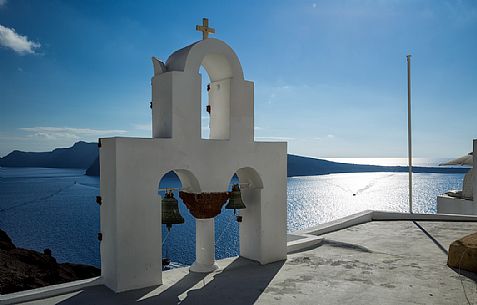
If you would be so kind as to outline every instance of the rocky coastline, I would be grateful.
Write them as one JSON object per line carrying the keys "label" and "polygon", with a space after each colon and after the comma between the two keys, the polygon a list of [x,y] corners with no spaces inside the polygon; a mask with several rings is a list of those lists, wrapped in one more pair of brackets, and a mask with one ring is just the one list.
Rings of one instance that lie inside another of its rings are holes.
{"label": "rocky coastline", "polygon": [[43,253],[31,250],[16,247],[6,232],[0,229],[0,294],[7,294],[25,290],[63,283],[77,280],[95,277],[100,275],[100,269],[93,266],[68,263],[58,263],[49,249],[45,249]]}

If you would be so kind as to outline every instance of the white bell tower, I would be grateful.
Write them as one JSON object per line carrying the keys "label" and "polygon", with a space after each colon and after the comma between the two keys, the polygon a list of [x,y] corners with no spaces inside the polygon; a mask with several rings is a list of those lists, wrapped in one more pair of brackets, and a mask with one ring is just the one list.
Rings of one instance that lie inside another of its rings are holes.
{"label": "white bell tower", "polygon": [[[240,256],[265,264],[286,258],[286,186],[287,182],[286,161],[286,143],[254,142],[254,117],[253,82],[245,80],[239,59],[231,48],[221,40],[205,38],[173,53],[165,63],[153,58],[154,74],[152,81],[152,138],[133,138],[117,137],[100,139],[101,234],[101,261],[102,275],[106,285],[116,292],[162,284],[161,199],[158,193],[159,182],[166,173],[172,170],[177,174],[185,191],[196,195],[226,191],[231,177],[236,173],[241,183],[247,185],[242,190],[242,198],[247,208],[239,211],[244,220],[240,224]],[[196,216],[196,260],[189,270],[195,272],[209,272],[215,269],[214,217]],[[210,139],[201,139],[201,89],[201,76],[198,69],[202,66],[206,69],[211,81],[209,93],[210,111]]]}

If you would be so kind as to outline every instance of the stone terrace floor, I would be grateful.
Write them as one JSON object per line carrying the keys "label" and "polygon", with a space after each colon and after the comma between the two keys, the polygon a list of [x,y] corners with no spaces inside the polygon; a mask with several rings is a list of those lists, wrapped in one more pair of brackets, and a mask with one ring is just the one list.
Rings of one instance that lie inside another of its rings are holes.
{"label": "stone terrace floor", "polygon": [[192,304],[328,304],[470,304],[477,304],[477,275],[470,273],[460,276],[457,271],[446,267],[447,250],[451,242],[466,235],[477,231],[477,223],[430,221],[375,221],[324,235],[323,243],[309,250],[289,255],[287,261],[261,266],[254,262],[239,258],[231,258],[217,262],[222,269],[209,275],[189,274],[187,267],[168,271],[163,274],[165,285],[118,294],[115,294],[103,286],[90,287],[80,291],[27,303],[32,304]]}

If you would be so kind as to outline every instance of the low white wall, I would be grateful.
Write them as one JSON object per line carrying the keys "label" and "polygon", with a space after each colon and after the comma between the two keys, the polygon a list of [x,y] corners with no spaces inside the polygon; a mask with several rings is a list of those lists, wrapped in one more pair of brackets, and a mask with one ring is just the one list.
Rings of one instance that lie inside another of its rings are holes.
{"label": "low white wall", "polygon": [[306,234],[298,235],[293,234],[289,234],[289,237],[291,240],[287,242],[287,252],[288,254],[296,252],[302,251],[307,248],[314,247],[312,246],[317,246],[322,243],[323,239],[315,235]]}
{"label": "low white wall", "polygon": [[27,290],[9,294],[5,295],[0,295],[0,304],[16,304],[45,298],[68,293],[80,290],[86,287],[101,285],[104,283],[101,277],[97,277],[89,279],[75,281],[56,285],[52,285],[35,289]]}
{"label": "low white wall", "polygon": [[[345,217],[337,220],[310,228],[306,230],[292,233],[294,235],[314,235],[318,236],[344,229],[357,225],[373,221],[409,221],[413,220],[428,221],[458,221],[462,222],[466,221],[473,222],[477,222],[477,216],[469,215],[458,215],[450,213],[442,214],[422,214],[381,211],[366,210],[362,212]],[[298,243],[299,239],[296,240]]]}
{"label": "low white wall", "polygon": [[[473,180],[473,193],[474,203],[477,203],[477,172],[474,171]],[[474,139],[473,142],[473,163],[475,167],[477,164],[477,139]]]}
{"label": "low white wall", "polygon": [[448,196],[444,194],[437,197],[437,213],[444,214],[450,214],[471,215],[477,215],[477,202],[475,201],[456,198]]}
{"label": "low white wall", "polygon": [[301,231],[295,233],[293,234],[299,235],[301,234],[320,235],[332,232],[353,226],[359,224],[366,223],[372,221],[373,211],[369,210],[364,211],[350,215],[346,217],[342,218],[323,224]]}

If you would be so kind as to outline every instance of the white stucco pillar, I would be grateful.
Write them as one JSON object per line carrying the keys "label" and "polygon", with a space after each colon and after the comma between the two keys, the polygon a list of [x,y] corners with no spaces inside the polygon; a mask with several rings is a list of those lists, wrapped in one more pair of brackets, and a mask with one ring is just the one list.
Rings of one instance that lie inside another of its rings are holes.
{"label": "white stucco pillar", "polygon": [[209,103],[211,107],[210,120],[210,139],[230,139],[230,100],[231,78],[213,82],[209,84],[210,88],[208,93],[209,97]]}
{"label": "white stucco pillar", "polygon": [[474,139],[473,142],[473,185],[473,198],[474,204],[477,203],[477,168],[477,139]]}
{"label": "white stucco pillar", "polygon": [[190,268],[190,271],[194,272],[205,273],[211,272],[219,268],[215,263],[215,247],[214,218],[210,218],[208,219],[196,219],[196,259]]}

